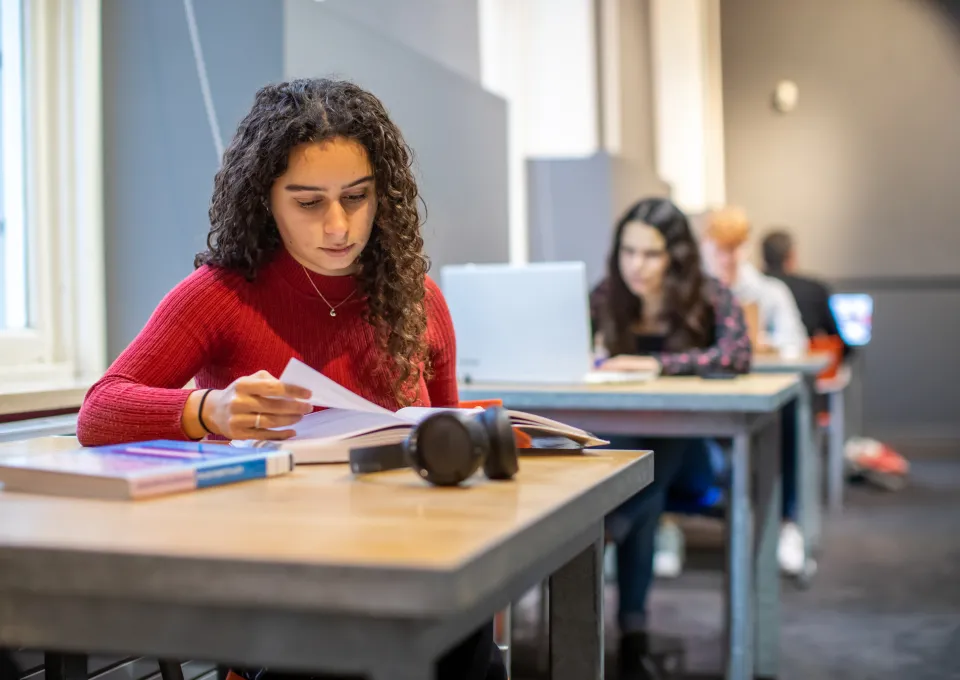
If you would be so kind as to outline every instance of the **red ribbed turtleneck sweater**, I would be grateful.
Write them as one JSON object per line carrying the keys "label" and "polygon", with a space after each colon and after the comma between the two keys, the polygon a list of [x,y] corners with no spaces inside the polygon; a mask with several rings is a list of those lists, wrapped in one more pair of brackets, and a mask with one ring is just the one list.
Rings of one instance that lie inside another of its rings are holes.
{"label": "red ribbed turtleneck sweater", "polygon": [[[356,295],[356,280],[353,276],[331,277],[308,273],[324,297],[336,308],[336,317],[330,317],[330,308],[317,294],[300,264],[282,248],[250,283],[238,273],[210,266],[200,267],[177,286],[161,302],[142,331],[87,394],[78,418],[77,435],[84,446],[153,439],[185,439],[180,417],[190,391],[182,387],[195,377],[197,388],[223,389],[236,379],[264,369],[278,377],[293,356],[368,400],[390,409],[400,408],[392,395],[391,360],[379,346],[372,327],[362,317],[367,303]],[[420,380],[417,405],[458,406],[458,395],[455,374],[455,339],[450,315],[438,286],[428,277],[426,284],[427,336],[433,375],[429,381]]]}

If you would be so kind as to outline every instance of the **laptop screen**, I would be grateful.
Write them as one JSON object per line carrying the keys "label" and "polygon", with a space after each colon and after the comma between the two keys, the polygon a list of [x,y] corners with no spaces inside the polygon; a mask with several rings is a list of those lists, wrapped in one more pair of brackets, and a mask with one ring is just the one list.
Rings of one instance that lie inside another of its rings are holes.
{"label": "laptop screen", "polygon": [[844,342],[850,346],[862,346],[868,344],[871,339],[872,328],[873,301],[872,296],[862,293],[838,293],[830,296],[829,305],[836,320],[839,332]]}

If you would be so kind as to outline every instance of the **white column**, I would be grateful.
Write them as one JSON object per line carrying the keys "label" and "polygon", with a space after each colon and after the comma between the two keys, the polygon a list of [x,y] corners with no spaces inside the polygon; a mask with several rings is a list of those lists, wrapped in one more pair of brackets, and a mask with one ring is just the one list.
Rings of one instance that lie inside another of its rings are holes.
{"label": "white column", "polygon": [[593,0],[479,0],[481,63],[481,81],[487,89],[505,98],[508,103],[508,127],[510,210],[510,260],[515,264],[528,260],[528,229],[525,162],[530,157],[573,158],[590,156],[599,150],[599,100],[597,83],[596,28]]}
{"label": "white column", "polygon": [[684,211],[697,212],[725,202],[722,82],[720,43],[719,0],[651,0],[651,37],[656,118],[657,164],[659,174],[672,188],[673,199]]}

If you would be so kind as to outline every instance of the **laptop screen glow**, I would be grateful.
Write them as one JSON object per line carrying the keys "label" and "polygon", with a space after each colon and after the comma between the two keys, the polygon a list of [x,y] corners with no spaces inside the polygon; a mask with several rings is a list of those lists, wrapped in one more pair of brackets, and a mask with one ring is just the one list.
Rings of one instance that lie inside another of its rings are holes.
{"label": "laptop screen glow", "polygon": [[873,300],[871,295],[860,293],[839,293],[831,295],[829,302],[831,310],[835,317],[840,335],[846,344],[852,346],[863,346],[870,342],[872,335]]}

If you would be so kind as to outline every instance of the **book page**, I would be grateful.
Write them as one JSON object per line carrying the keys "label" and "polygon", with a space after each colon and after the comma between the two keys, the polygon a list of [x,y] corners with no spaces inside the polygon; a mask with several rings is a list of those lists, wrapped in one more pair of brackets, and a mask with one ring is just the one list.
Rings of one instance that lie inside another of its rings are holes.
{"label": "book page", "polygon": [[564,436],[585,446],[598,446],[610,443],[584,430],[546,417],[515,410],[508,411],[513,426],[529,433],[551,434]]}
{"label": "book page", "polygon": [[340,439],[385,429],[398,428],[409,431],[411,425],[391,413],[375,413],[353,410],[338,409],[334,408],[308,414],[292,427],[297,434],[290,440],[323,439]]}
{"label": "book page", "polygon": [[438,413],[447,411],[478,412],[482,410],[481,408],[465,409],[450,407],[416,407],[413,406],[400,409],[395,415],[411,423],[417,424],[429,416]]}
{"label": "book page", "polygon": [[279,379],[279,381],[308,389],[313,393],[309,403],[318,406],[374,413],[391,414],[391,411],[373,403],[356,394],[315,370],[296,358],[291,358]]}
{"label": "book page", "polygon": [[[587,447],[603,445],[609,443],[581,429],[542,416],[514,410],[507,410],[512,427],[537,435],[560,435]],[[436,412],[450,411],[478,412],[484,410],[480,407],[468,409],[416,407],[407,407],[398,411],[396,415],[405,418],[415,425]]]}

